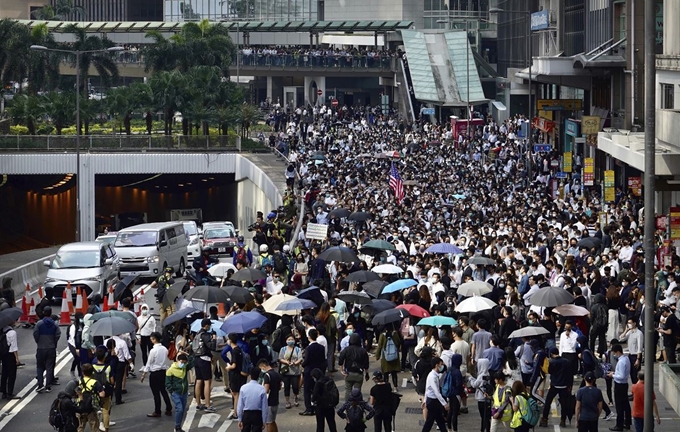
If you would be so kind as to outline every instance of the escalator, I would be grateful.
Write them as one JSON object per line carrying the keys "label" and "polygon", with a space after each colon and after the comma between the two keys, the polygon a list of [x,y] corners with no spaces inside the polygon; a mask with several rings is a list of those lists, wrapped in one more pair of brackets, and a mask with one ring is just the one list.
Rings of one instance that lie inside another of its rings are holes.
{"label": "escalator", "polygon": [[404,102],[400,104],[402,116],[414,122],[416,119],[416,114],[417,102],[413,90],[413,85],[407,62],[405,62],[400,58],[398,62],[397,80],[400,100]]}

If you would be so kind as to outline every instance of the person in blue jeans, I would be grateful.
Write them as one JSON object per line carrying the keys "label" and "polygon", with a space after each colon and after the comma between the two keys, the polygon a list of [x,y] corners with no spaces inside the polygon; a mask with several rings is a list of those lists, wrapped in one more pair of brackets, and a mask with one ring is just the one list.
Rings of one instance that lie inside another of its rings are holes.
{"label": "person in blue jeans", "polygon": [[181,427],[182,422],[187,409],[187,400],[189,387],[188,384],[188,375],[187,371],[193,368],[194,364],[193,357],[184,352],[179,352],[176,359],[166,372],[165,385],[175,406],[175,432],[184,432]]}

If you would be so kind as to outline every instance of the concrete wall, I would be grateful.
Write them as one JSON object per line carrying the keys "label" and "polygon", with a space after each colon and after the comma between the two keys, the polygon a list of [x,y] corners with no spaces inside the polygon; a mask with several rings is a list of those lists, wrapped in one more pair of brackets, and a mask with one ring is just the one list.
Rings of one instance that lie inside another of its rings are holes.
{"label": "concrete wall", "polygon": [[663,28],[663,40],[664,38],[663,51],[663,55],[680,55],[680,28],[680,24],[677,19],[680,15],[680,2],[671,0],[663,2],[664,11],[663,12],[664,19]]}
{"label": "concrete wall", "polygon": [[[237,226],[244,237],[249,240],[253,237],[247,231],[247,227],[256,221],[256,215],[257,211],[262,211],[265,216],[269,212],[277,207],[255,183],[249,179],[245,179],[236,183],[236,187],[238,199],[236,203],[238,210],[238,217]],[[252,249],[255,244],[251,244]]]}
{"label": "concrete wall", "polygon": [[0,281],[9,276],[12,280],[12,286],[16,299],[25,292],[25,288],[27,284],[30,285],[31,291],[36,291],[40,285],[44,282],[47,271],[47,267],[43,265],[44,260],[48,260],[53,258],[55,254],[50,254],[29,263],[25,264],[10,271],[0,274]]}
{"label": "concrete wall", "polygon": [[667,364],[661,364],[659,367],[659,389],[668,402],[670,406],[674,409],[676,413],[680,413],[680,380],[677,375],[680,371],[680,365],[676,364],[669,365]]}

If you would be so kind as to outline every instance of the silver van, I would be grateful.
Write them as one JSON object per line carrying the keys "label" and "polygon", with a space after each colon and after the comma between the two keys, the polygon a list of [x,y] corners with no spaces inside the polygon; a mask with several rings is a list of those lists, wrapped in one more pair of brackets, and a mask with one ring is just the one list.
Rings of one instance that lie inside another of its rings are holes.
{"label": "silver van", "polygon": [[162,274],[165,267],[172,266],[179,277],[184,274],[187,261],[187,239],[182,222],[147,223],[129,227],[119,231],[114,245],[120,257],[120,272],[122,277],[133,275],[143,277],[157,277]]}
{"label": "silver van", "polygon": [[108,292],[108,288],[118,282],[119,276],[119,258],[112,244],[107,244],[99,242],[78,242],[61,246],[53,259],[44,261],[44,266],[49,267],[44,284],[45,293],[48,298],[59,299],[63,297],[63,291],[70,282],[73,296],[76,294],[78,288],[84,289],[88,297],[98,293],[103,297]]}

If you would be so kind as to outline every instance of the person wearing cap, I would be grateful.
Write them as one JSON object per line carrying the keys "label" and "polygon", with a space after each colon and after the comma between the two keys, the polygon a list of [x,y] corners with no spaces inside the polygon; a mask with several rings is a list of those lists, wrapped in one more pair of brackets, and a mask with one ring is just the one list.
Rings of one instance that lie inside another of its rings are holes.
{"label": "person wearing cap", "polygon": [[58,393],[57,398],[60,402],[60,411],[63,418],[64,427],[58,431],[61,432],[77,432],[79,425],[78,415],[86,412],[89,408],[82,407],[74,401],[77,395],[78,383],[75,379],[67,383],[63,391]]}
{"label": "person wearing cap", "polygon": [[[550,413],[552,403],[555,397],[559,395],[560,400],[563,402],[570,393],[573,382],[573,375],[570,363],[566,358],[561,357],[557,348],[553,347],[549,352],[550,357],[548,371],[551,381],[550,387],[546,396],[543,411],[543,415],[540,421],[540,426],[546,427]],[[566,423],[566,416],[562,409],[561,416],[560,427],[564,427]]]}
{"label": "person wearing cap", "polygon": [[163,325],[165,318],[174,312],[174,299],[169,299],[169,300],[167,308],[163,302],[167,291],[174,283],[174,279],[172,278],[173,268],[171,267],[166,267],[163,274],[159,276],[156,280],[151,283],[150,288],[156,288],[157,290],[155,295],[157,303],[159,304],[160,324]]}
{"label": "person wearing cap", "polygon": [[628,382],[631,366],[629,358],[623,354],[623,350],[621,344],[616,344],[612,346],[610,355],[618,360],[614,371],[608,372],[608,376],[613,379],[614,385],[614,398],[617,416],[616,421],[616,427],[609,428],[613,431],[622,431],[624,428],[629,429],[631,424],[631,409],[628,397]]}
{"label": "person wearing cap", "polygon": [[370,391],[370,403],[373,407],[375,411],[374,422],[375,432],[381,432],[384,426],[385,432],[392,432],[391,424],[393,412],[392,409],[392,388],[385,376],[381,371],[374,371],[372,377],[375,384]]}
{"label": "person wearing cap", "polygon": [[590,371],[584,375],[585,385],[578,390],[576,394],[575,419],[576,425],[578,432],[598,432],[598,420],[603,408],[603,396],[601,390],[594,386],[596,379],[594,373]]}

